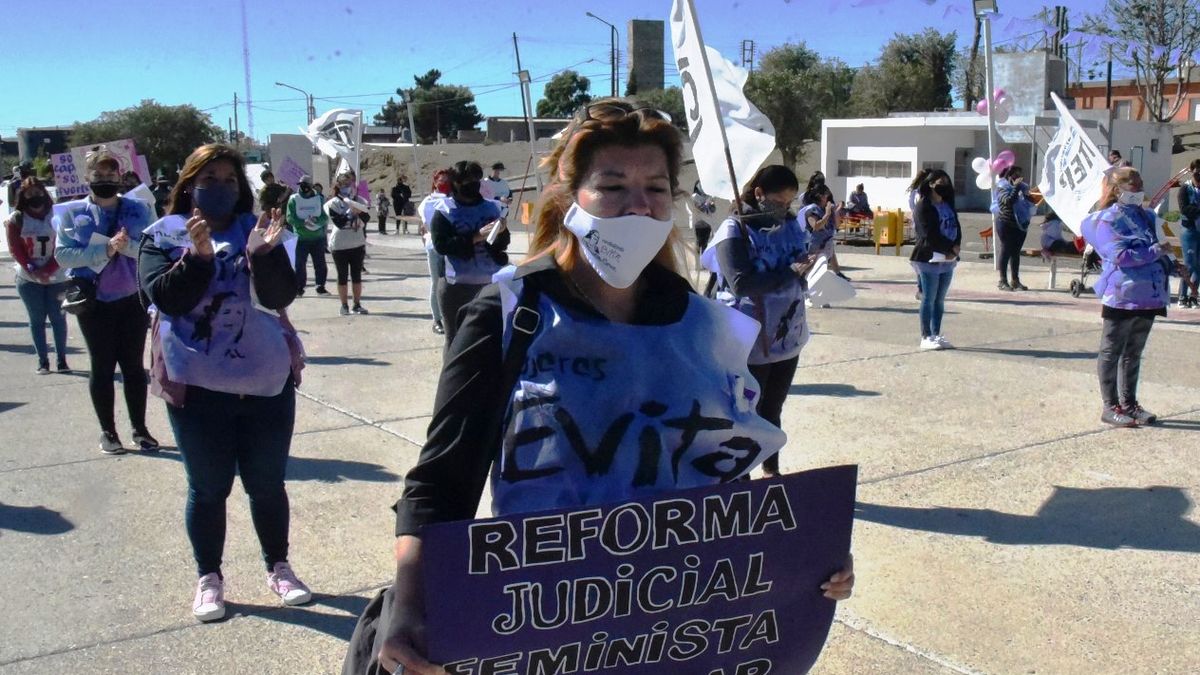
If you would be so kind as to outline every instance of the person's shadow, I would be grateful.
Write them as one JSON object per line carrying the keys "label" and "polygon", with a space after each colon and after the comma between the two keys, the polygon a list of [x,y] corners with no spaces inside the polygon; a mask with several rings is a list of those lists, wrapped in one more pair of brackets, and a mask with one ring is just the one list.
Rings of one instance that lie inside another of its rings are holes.
{"label": "person's shadow", "polygon": [[[291,455],[288,460],[286,475],[286,481],[313,481],[331,483],[346,481],[356,481],[390,483],[398,480],[399,476],[391,472],[384,466],[372,463],[349,460],[304,457]],[[182,458],[180,454],[165,447],[157,453],[137,453],[138,457],[165,459],[181,462]]]}
{"label": "person's shadow", "polygon": [[[320,632],[346,642],[350,639],[360,616],[370,601],[370,597],[361,597],[354,595],[345,595],[333,596],[314,593],[312,602],[303,606],[270,606],[231,602],[226,603],[229,610],[223,622],[234,618],[250,616],[301,627]],[[311,611],[312,605],[320,605],[340,610],[342,614],[329,614]]]}
{"label": "person's shadow", "polygon": [[42,506],[21,506],[6,504],[0,501],[0,530],[7,530],[44,535],[51,535],[62,534],[74,529],[74,525],[66,518],[58,512]]}
{"label": "person's shadow", "polygon": [[1200,525],[1183,518],[1193,505],[1182,488],[1170,486],[1154,486],[1146,488],[1108,488],[1086,489],[1055,486],[1053,493],[1032,516],[1005,513],[988,509],[952,508],[948,507],[914,508],[859,502],[856,507],[856,519],[902,528],[955,535],[980,537],[992,543],[1012,545],[1070,545],[1113,550],[1123,548],[1164,551],[1200,552]]}

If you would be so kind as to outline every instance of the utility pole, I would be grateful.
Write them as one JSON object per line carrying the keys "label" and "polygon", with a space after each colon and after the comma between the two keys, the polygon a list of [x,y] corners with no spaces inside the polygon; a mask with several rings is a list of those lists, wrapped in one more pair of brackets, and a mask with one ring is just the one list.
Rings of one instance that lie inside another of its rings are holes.
{"label": "utility pole", "polygon": [[233,109],[233,126],[234,134],[231,140],[233,141],[235,148],[240,148],[238,117],[238,97],[236,92],[234,92]]}
{"label": "utility pole", "polygon": [[755,41],[751,39],[744,39],[741,43],[741,66],[753,74],[754,69],[755,55],[756,48]]}
{"label": "utility pole", "polygon": [[[413,167],[413,180],[419,179],[419,164],[416,147],[418,141],[414,118],[412,97],[410,92],[405,101],[409,125]],[[406,97],[401,92],[402,100]]]}
{"label": "utility pole", "polygon": [[[522,71],[518,43],[517,35],[514,31],[512,35],[513,40],[517,71],[518,73]],[[522,100],[523,116],[528,119],[530,115],[529,105],[522,90]]]}

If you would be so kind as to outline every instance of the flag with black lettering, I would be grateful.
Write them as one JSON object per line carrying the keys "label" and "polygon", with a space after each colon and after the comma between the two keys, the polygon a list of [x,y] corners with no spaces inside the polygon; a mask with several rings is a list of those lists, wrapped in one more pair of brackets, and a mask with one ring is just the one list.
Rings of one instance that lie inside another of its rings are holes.
{"label": "flag with black lettering", "polygon": [[1052,97],[1060,115],[1059,129],[1048,146],[1038,187],[1042,195],[1065,224],[1075,232],[1080,232],[1079,225],[1100,197],[1101,187],[1108,165],[1098,149],[1056,94],[1052,93]]}
{"label": "flag with black lettering", "polygon": [[[747,99],[743,90],[748,78],[748,72],[726,60],[718,51],[703,44],[695,9],[691,0],[674,0],[670,20],[672,41],[676,62],[680,75],[692,152],[703,189],[711,195],[732,201],[741,187],[733,181],[746,182],[775,149],[775,131],[771,121]],[[731,160],[735,178],[731,178],[727,151]]]}

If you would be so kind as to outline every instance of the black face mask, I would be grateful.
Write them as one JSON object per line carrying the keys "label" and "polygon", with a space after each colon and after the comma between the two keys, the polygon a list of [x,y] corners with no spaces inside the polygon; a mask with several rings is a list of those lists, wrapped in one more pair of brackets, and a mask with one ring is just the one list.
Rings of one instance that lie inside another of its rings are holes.
{"label": "black face mask", "polygon": [[25,201],[27,208],[33,211],[39,211],[45,208],[49,203],[47,196],[35,196]]}
{"label": "black face mask", "polygon": [[94,196],[101,199],[107,199],[116,196],[120,187],[119,183],[107,181],[96,181],[89,183],[89,189]]}
{"label": "black face mask", "polygon": [[941,197],[943,201],[949,201],[953,199],[955,195],[955,192],[953,186],[942,184],[933,187],[933,190]]}

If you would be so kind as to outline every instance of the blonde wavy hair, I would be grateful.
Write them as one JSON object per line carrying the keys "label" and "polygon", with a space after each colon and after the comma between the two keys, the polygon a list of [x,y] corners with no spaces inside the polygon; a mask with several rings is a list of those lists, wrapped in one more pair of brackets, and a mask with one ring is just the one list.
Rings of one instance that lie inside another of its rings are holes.
{"label": "blonde wavy hair", "polygon": [[1120,192],[1125,188],[1129,188],[1135,178],[1141,179],[1140,173],[1132,167],[1120,167],[1112,170],[1106,175],[1099,204],[1100,208],[1107,208],[1117,202]]}
{"label": "blonde wavy hair", "polygon": [[[674,197],[679,198],[679,174],[682,161],[682,133],[668,121],[650,111],[624,99],[608,98],[594,102],[581,111],[569,125],[551,154],[542,161],[541,168],[546,169],[551,177],[535,207],[534,230],[525,264],[545,255],[553,255],[562,269],[571,270],[581,256],[577,239],[562,223],[597,151],[610,146],[632,147],[647,145],[659,146],[666,154],[671,191]],[[660,265],[678,274],[680,269],[681,243],[673,228],[666,241],[653,260]]]}

